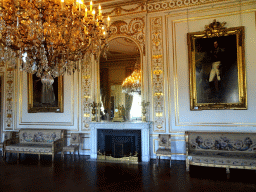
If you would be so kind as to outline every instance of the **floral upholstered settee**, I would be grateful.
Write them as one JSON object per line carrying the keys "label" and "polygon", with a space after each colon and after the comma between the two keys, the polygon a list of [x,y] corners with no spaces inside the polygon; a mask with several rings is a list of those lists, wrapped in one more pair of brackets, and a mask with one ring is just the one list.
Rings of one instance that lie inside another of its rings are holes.
{"label": "floral upholstered settee", "polygon": [[4,158],[6,157],[6,153],[17,153],[18,155],[18,159],[20,153],[33,154],[38,154],[39,156],[39,161],[40,159],[40,155],[52,155],[52,161],[54,161],[54,155],[62,151],[64,144],[64,130],[60,130],[54,129],[56,130],[44,129],[45,130],[39,129],[21,129],[18,134],[19,138],[16,142],[9,142],[7,141],[5,146],[4,147]]}
{"label": "floral upholstered settee", "polygon": [[226,172],[230,174],[230,168],[249,169],[256,170],[256,133],[228,132],[197,132],[188,131],[186,134],[186,168],[189,172],[189,166],[192,165],[202,166],[217,167],[221,167],[226,168]]}

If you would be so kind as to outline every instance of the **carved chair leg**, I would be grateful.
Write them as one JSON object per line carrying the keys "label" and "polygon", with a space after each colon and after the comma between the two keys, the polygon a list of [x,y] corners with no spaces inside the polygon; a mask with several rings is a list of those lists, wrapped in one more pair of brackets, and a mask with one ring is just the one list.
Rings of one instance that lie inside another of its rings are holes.
{"label": "carved chair leg", "polygon": [[54,155],[56,154],[52,154],[52,164],[54,161]]}
{"label": "carved chair leg", "polygon": [[64,160],[64,152],[62,150],[61,155],[61,159]]}
{"label": "carved chair leg", "polygon": [[190,164],[189,166],[189,161],[187,157],[186,162],[186,171],[189,172],[190,167],[189,169]]}

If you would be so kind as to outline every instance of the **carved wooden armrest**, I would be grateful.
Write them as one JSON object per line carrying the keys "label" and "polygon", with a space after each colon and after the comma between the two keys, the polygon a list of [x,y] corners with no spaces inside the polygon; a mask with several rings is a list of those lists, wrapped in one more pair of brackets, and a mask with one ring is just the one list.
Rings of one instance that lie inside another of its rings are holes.
{"label": "carved wooden armrest", "polygon": [[185,136],[186,144],[186,155],[188,158],[189,150],[189,139],[188,134],[187,132]]}
{"label": "carved wooden armrest", "polygon": [[52,149],[52,150],[54,153],[62,151],[64,143],[64,138],[60,138],[62,139],[59,139],[53,142]]}
{"label": "carved wooden armrest", "polygon": [[19,142],[19,138],[11,138],[13,139],[8,139],[4,141],[4,146],[9,146],[7,145],[15,144]]}

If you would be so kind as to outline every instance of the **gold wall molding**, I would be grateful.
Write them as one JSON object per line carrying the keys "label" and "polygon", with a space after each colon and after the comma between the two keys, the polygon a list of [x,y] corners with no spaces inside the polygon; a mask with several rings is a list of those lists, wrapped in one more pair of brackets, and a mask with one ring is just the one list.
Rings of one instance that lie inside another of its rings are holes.
{"label": "gold wall molding", "polygon": [[[141,54],[145,54],[145,17],[140,17],[132,19],[130,21],[126,21],[120,20],[113,22],[110,27],[111,33],[112,31],[109,41],[116,38],[121,37],[126,37],[133,40],[139,47]],[[92,116],[91,115],[91,106],[90,106],[93,100],[93,93],[92,89],[93,79],[93,72],[92,63],[90,59],[86,60],[85,58],[83,62],[82,77],[82,131],[90,131],[90,124]]]}
{"label": "gold wall molding", "polygon": [[183,9],[183,8],[199,6],[216,3],[223,2],[230,2],[230,0],[173,0],[169,1],[157,1],[141,2],[133,1],[117,3],[111,3],[108,5],[103,6],[104,10],[108,10],[103,13],[104,16],[108,16],[115,17],[134,14],[143,13],[149,13],[160,12],[179,9]]}
{"label": "gold wall molding", "polygon": [[82,72],[82,99],[81,97],[82,103],[82,115],[82,131],[90,131],[89,124],[91,121],[91,109],[90,105],[92,102],[91,94],[92,78],[92,72],[91,63],[89,59],[84,59],[82,65],[83,65]]}
{"label": "gold wall molding", "polygon": [[15,101],[14,103],[15,97],[15,82],[15,73],[14,69],[8,68],[7,67],[6,74],[6,78],[4,91],[5,95],[5,107],[4,112],[5,116],[4,117],[4,130],[13,130],[14,128],[14,115]]}
{"label": "gold wall molding", "polygon": [[[177,57],[178,52],[176,49],[177,34],[180,35],[178,31],[177,25],[181,23],[186,23],[189,21],[196,21],[212,19],[216,19],[230,16],[241,15],[251,13],[255,13],[256,18],[255,8],[250,9],[246,9],[238,11],[237,10],[233,11],[227,11],[226,6],[221,5],[210,10],[213,12],[217,10],[221,13],[215,13],[213,14],[209,12],[209,9],[196,10],[188,13],[194,16],[187,18],[187,11],[181,12],[176,20],[177,15],[171,14],[166,16],[166,32],[168,27],[170,27],[170,31],[173,33],[167,32],[167,36],[169,36],[169,38],[173,38],[173,42],[171,46],[173,50],[174,56],[173,58],[167,57],[173,60],[173,67],[174,72],[173,81],[175,85],[174,88],[174,92],[175,119],[174,123],[176,127],[190,127],[194,126],[204,128],[202,127],[207,127],[206,129],[210,129],[208,127],[254,127],[256,126],[255,122],[251,123],[241,122],[232,122],[234,123],[226,122],[194,122],[180,121],[180,114],[179,93],[178,78],[177,80],[178,74],[177,68],[178,64],[177,61],[178,55]],[[242,0],[242,4],[235,2],[233,2],[237,4],[232,4],[228,7],[231,9],[238,8],[248,5],[247,6],[253,5],[253,2],[244,2]],[[203,13],[205,15],[195,16],[196,13]],[[198,28],[204,29],[205,25],[203,25]],[[168,19],[170,20],[168,23]],[[171,23],[171,25],[167,26]],[[181,18],[179,17],[184,16]],[[169,63],[169,61],[166,62]],[[255,25],[256,27],[256,22]],[[169,41],[171,40],[166,40]]]}
{"label": "gold wall molding", "polygon": [[154,124],[153,131],[156,132],[165,132],[165,114],[164,87],[164,63],[163,52],[164,54],[163,45],[163,21],[162,17],[153,17],[155,18],[151,18],[150,23],[151,32],[150,36],[151,50],[151,68],[152,72],[151,73],[152,79],[153,111],[153,118]]}
{"label": "gold wall molding", "polygon": [[[108,12],[104,12],[103,15],[106,16],[119,16],[124,15],[137,13],[144,12],[146,11],[146,7],[145,3],[138,3],[134,1],[134,2],[131,3],[133,4],[120,4],[112,5],[110,6],[115,6],[112,10]],[[107,8],[109,7],[104,7],[104,9]]]}
{"label": "gold wall molding", "polygon": [[110,27],[111,33],[110,39],[112,39],[117,36],[126,36],[130,38],[134,39],[138,46],[139,44],[142,51],[144,56],[145,56],[145,17],[136,17],[138,18],[134,18],[128,22],[123,20],[118,20],[113,22]]}
{"label": "gold wall molding", "polygon": [[170,1],[164,1],[151,3],[147,4],[147,10],[149,13],[152,12],[168,11],[169,10],[180,9],[188,7],[199,6],[207,4],[220,2],[229,1],[227,0],[174,0]]}

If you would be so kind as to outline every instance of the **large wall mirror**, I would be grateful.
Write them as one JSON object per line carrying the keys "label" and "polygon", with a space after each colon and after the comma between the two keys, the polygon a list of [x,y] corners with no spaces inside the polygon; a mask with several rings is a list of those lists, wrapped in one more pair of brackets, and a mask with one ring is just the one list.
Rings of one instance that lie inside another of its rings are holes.
{"label": "large wall mirror", "polygon": [[109,41],[109,48],[107,52],[107,58],[103,58],[103,53],[100,58],[100,84],[101,120],[110,121],[132,121],[141,120],[141,83],[142,77],[141,70],[142,68],[140,50],[136,43],[132,40],[128,38],[124,37],[119,37],[113,39]]}

